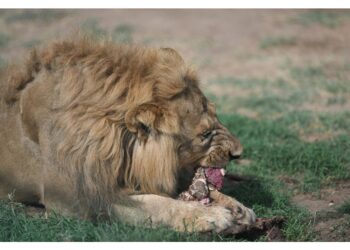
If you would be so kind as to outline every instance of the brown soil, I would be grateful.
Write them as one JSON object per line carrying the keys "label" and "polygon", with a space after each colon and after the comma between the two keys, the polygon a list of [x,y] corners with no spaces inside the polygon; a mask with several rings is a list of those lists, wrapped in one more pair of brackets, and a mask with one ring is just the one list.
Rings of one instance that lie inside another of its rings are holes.
{"label": "brown soil", "polygon": [[323,189],[317,194],[299,194],[293,197],[293,202],[302,207],[310,211],[313,215],[313,223],[317,238],[321,241],[350,241],[350,215],[341,213],[337,211],[337,208],[350,199],[350,183],[342,183],[336,188],[331,188]]}
{"label": "brown soil", "polygon": [[338,216],[340,215],[335,215],[335,218],[330,218],[330,214],[326,214],[325,217],[327,218],[323,218],[324,221],[322,221],[322,216],[319,220],[320,220],[315,226],[315,230],[318,234],[318,239],[321,241],[346,241],[346,242],[350,241],[350,226],[349,224],[350,220],[350,216],[348,215]]}

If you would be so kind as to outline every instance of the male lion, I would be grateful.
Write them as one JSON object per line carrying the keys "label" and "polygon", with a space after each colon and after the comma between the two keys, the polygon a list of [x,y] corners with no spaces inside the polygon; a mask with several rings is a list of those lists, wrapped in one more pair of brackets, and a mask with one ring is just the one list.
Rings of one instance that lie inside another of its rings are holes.
{"label": "male lion", "polygon": [[211,231],[222,232],[236,223],[252,224],[256,218],[253,212],[231,197],[231,210],[220,204],[205,206],[195,201],[187,202],[176,199],[177,195],[188,187],[197,167],[223,167],[232,159],[240,156],[242,148],[239,142],[217,119],[214,107],[201,92],[195,72],[187,67],[179,54],[173,48],[153,49],[94,42],[83,38],[77,41],[54,42],[45,49],[33,51],[25,63],[10,67],[0,74],[0,197],[7,197],[9,193],[14,193],[15,200],[27,204],[44,206],[62,213],[87,218],[103,215],[112,216],[131,224],[151,223],[151,226],[164,225],[179,231]]}

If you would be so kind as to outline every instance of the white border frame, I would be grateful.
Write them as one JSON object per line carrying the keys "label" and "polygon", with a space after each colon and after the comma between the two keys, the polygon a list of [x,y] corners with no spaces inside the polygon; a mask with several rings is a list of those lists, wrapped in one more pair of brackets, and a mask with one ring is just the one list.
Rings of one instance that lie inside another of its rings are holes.
{"label": "white border frame", "polygon": [[129,9],[144,8],[201,8],[219,9],[222,8],[350,8],[350,1],[346,0],[84,0],[58,0],[54,1],[44,0],[2,0],[0,3],[0,8],[71,8],[75,9],[108,8],[125,8]]}

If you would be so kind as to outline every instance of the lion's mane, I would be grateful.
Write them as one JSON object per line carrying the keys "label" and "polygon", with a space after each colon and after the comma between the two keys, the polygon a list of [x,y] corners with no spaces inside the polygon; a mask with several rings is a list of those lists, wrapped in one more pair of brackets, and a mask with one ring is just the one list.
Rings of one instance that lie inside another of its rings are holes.
{"label": "lion's mane", "polygon": [[[161,133],[146,140],[139,140],[137,132],[139,128],[133,122],[141,106],[145,104],[144,109],[154,111],[150,117],[162,109],[162,102],[170,99],[187,89],[187,85],[196,83],[196,74],[184,65],[181,57],[171,49],[149,49],[133,46],[117,45],[106,42],[100,43],[86,39],[75,41],[56,42],[42,50],[33,50],[29,58],[22,67],[17,65],[8,69],[9,75],[1,97],[9,108],[18,107],[21,92],[30,84],[35,84],[38,76],[55,83],[51,109],[54,119],[51,131],[52,142],[50,151],[54,152],[51,160],[56,162],[60,169],[60,173],[72,182],[77,183],[77,189],[71,192],[76,192],[77,198],[95,212],[106,209],[109,203],[116,202],[122,195],[121,190],[126,188],[143,193],[149,193],[173,195],[176,191],[179,166],[174,134],[179,131],[179,126],[171,117],[171,112],[165,117],[157,119]],[[39,139],[34,136],[33,140],[40,144]]]}

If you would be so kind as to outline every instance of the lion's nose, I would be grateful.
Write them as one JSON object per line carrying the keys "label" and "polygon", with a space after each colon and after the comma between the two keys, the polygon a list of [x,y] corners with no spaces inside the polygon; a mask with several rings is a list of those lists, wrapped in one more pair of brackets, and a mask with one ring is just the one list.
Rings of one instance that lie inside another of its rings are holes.
{"label": "lion's nose", "polygon": [[230,152],[230,160],[239,159],[241,156],[243,152],[243,148],[239,143],[238,146],[237,146],[232,150]]}
{"label": "lion's nose", "polygon": [[241,154],[230,154],[230,160],[232,160],[239,159],[241,156]]}

